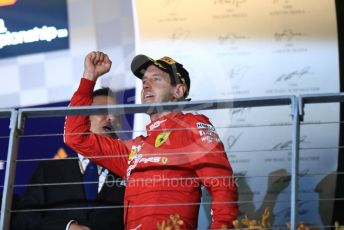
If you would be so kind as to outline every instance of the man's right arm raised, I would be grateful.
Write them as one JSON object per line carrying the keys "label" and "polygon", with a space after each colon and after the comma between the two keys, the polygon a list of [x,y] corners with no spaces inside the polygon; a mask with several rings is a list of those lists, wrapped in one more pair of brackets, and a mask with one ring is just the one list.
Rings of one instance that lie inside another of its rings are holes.
{"label": "man's right arm raised", "polygon": [[[88,157],[91,161],[104,167],[125,178],[125,171],[126,173],[128,155],[129,151],[125,143],[120,140],[115,139],[102,135],[94,134],[90,132],[90,124],[88,116],[67,116],[65,121],[64,138],[66,144],[82,155]],[[80,82],[79,87],[71,99],[70,106],[90,106],[93,100],[92,97],[93,90],[97,79],[101,76],[109,71],[111,67],[111,62],[105,53],[98,52],[90,52],[85,59],[85,69],[83,77]]]}

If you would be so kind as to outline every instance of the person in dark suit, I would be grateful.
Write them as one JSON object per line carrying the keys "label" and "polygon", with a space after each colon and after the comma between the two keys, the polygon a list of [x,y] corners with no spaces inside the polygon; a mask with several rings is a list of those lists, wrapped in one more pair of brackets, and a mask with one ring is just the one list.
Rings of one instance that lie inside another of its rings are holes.
{"label": "person in dark suit", "polygon": [[[77,153],[75,156],[62,159],[40,162],[34,172],[28,184],[38,184],[38,186],[30,186],[26,188],[25,193],[17,207],[23,211],[13,214],[13,224],[11,229],[20,230],[102,230],[124,229],[123,220],[123,205],[124,187],[121,180],[118,176],[111,173],[106,169],[99,166],[92,166],[95,179],[90,179],[91,182],[84,182],[91,165],[90,161]],[[91,132],[96,133],[101,133],[116,138],[115,129],[119,122],[113,115],[90,115]],[[100,89],[93,92],[93,105],[115,104],[114,98],[110,96],[111,91],[108,89]],[[40,209],[37,211],[25,211],[30,209]]]}

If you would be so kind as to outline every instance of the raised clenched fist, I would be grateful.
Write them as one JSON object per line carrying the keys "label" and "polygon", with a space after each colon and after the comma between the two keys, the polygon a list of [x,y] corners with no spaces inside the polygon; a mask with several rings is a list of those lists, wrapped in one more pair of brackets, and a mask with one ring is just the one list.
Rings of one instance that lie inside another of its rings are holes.
{"label": "raised clenched fist", "polygon": [[110,71],[110,70],[112,63],[108,56],[104,53],[99,51],[94,51],[90,53],[85,57],[84,68],[84,72],[83,77],[90,80],[95,81],[101,76]]}

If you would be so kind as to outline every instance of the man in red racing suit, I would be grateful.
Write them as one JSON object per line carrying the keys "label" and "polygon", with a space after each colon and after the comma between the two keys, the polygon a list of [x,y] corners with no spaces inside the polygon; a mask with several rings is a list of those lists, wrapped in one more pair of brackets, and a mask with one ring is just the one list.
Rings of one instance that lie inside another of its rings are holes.
{"label": "man in red racing suit", "polygon": [[[231,167],[224,151],[224,147],[217,134],[207,117],[190,113],[184,114],[180,112],[171,112],[154,116],[150,114],[152,122],[146,126],[147,136],[140,136],[128,141],[117,140],[95,134],[86,134],[90,129],[87,116],[67,116],[65,127],[65,142],[79,153],[88,157],[94,157],[93,161],[126,179],[125,206],[124,218],[126,229],[156,229],[166,224],[172,217],[178,217],[177,225],[182,229],[196,229],[201,195],[200,186],[205,185],[212,197],[212,222],[210,228],[223,228],[232,227],[232,221],[236,219],[238,211],[237,204],[237,189],[235,184]],[[111,68],[111,62],[106,55],[100,52],[94,52],[86,56],[84,78],[82,78],[78,89],[72,97],[70,106],[87,106],[92,104],[92,94],[96,78],[88,78],[87,71],[90,65],[93,69],[104,67],[105,70],[99,71],[96,75],[101,76]],[[153,98],[159,101],[167,101],[159,98],[159,92],[153,85],[155,80],[150,81],[148,73],[143,76],[143,102],[146,103]],[[159,67],[153,70],[152,76],[161,75],[159,66],[155,63],[149,65]],[[190,82],[183,90],[190,88]],[[146,66],[147,71],[150,71],[150,67]]]}

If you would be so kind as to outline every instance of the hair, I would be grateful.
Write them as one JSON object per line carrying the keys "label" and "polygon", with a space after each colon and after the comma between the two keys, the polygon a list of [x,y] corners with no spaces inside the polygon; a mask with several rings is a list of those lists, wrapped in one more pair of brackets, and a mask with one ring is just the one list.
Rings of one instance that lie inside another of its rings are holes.
{"label": "hair", "polygon": [[[110,88],[106,87],[105,88],[101,88],[94,91],[93,90],[92,96],[93,98],[97,96],[104,96],[108,97],[113,98],[116,104],[117,100],[115,94]],[[118,129],[119,130],[121,126],[120,115],[115,115],[117,118],[118,123],[116,123],[116,129]],[[111,133],[111,135],[110,136],[117,139],[118,137],[116,133]]]}
{"label": "hair", "polygon": [[93,92],[92,97],[101,96],[106,96],[113,97],[113,93],[110,88],[106,87],[107,88],[102,88],[98,89]]}
{"label": "hair", "polygon": [[[170,78],[170,82],[171,86],[175,86],[174,87],[178,85],[176,84],[183,84],[181,83],[177,83],[176,77],[170,74],[170,73],[166,73],[168,74]],[[187,89],[183,95],[183,99],[182,97],[181,100],[186,99],[188,94],[188,90]]]}
{"label": "hair", "polygon": [[105,88],[101,88],[96,90],[92,93],[92,96],[93,98],[97,96],[105,96],[113,99],[116,104],[117,104],[117,100],[116,95],[110,88],[106,87]]}

